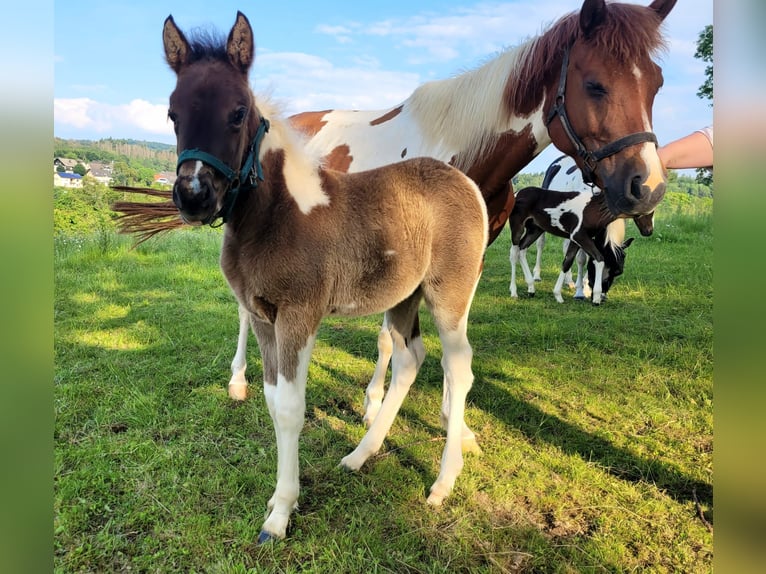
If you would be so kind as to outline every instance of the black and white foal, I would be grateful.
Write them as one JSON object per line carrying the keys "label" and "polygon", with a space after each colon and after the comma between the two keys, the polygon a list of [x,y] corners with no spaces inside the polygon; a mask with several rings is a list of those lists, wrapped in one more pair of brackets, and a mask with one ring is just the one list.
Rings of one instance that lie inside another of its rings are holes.
{"label": "black and white foal", "polygon": [[[545,243],[545,231],[564,238],[563,248],[564,258],[563,268],[554,290],[557,301],[562,302],[561,288],[565,282],[575,290],[575,299],[585,299],[587,287],[584,283],[586,261],[588,266],[589,285],[594,285],[598,268],[601,267],[601,298],[594,298],[594,303],[598,305],[611,286],[615,278],[624,272],[624,250],[632,243],[632,238],[624,242],[625,227],[624,220],[616,218],[609,213],[599,188],[585,184],[580,171],[573,159],[564,155],[553,162],[546,171],[541,188],[537,188],[537,200],[526,199],[525,206],[514,207],[516,217],[509,220],[514,246],[511,250],[511,296],[517,297],[515,277],[515,263],[521,262],[530,295],[534,294],[534,281],[539,281],[543,247]],[[633,217],[642,236],[652,235],[653,230],[653,214]],[[535,268],[530,274],[526,259],[526,250],[536,239],[537,250]],[[591,244],[590,251],[596,250],[601,254],[601,259],[592,256],[588,249],[577,249],[583,246],[573,237],[579,233],[581,240]],[[571,264],[575,256],[578,266],[577,282],[572,281]],[[524,245],[515,252],[514,232]],[[576,245],[570,254],[570,246],[573,239]],[[533,214],[535,209],[540,209],[546,213]],[[531,191],[522,190],[525,196],[531,195]],[[592,240],[581,239],[584,235]]]}

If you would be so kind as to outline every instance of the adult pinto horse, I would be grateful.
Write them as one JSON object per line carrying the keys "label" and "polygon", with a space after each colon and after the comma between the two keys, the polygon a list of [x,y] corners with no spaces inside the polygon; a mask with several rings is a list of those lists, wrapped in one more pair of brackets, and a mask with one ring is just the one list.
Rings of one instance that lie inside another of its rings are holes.
{"label": "adult pinto horse", "polygon": [[[604,191],[612,215],[629,217],[653,212],[664,196],[665,179],[656,149],[651,120],[654,97],[662,83],[662,71],[652,58],[665,48],[661,25],[677,0],[655,0],[648,6],[585,0],[580,10],[562,17],[541,34],[507,50],[480,67],[449,79],[424,84],[402,103],[387,110],[305,112],[290,119],[311,137],[309,147],[323,155],[328,166],[344,171],[359,171],[418,156],[429,156],[448,161],[469,175],[479,186],[487,206],[490,225],[489,243],[498,237],[515,203],[510,179],[551,143],[575,159],[585,175]],[[122,204],[126,214],[124,229],[148,236],[183,224],[177,217],[168,222],[167,215],[178,215],[172,204]],[[365,422],[370,425],[380,407],[392,342],[384,324],[379,336],[379,358],[365,398]],[[246,347],[249,325],[249,314],[240,307],[240,329],[229,388],[232,398],[246,398]],[[446,395],[442,411],[449,410]]]}
{"label": "adult pinto horse", "polygon": [[461,439],[465,398],[472,383],[471,350],[466,334],[468,311],[479,279],[488,235],[487,210],[477,185],[461,171],[436,159],[423,157],[351,175],[323,168],[320,155],[307,151],[301,135],[287,124],[268,101],[256,100],[247,82],[255,51],[251,25],[240,12],[226,42],[197,37],[190,43],[169,16],[164,23],[163,38],[166,60],[178,77],[169,103],[169,116],[175,127],[179,157],[173,200],[185,222],[206,225],[221,218],[225,224],[220,267],[256,334],[263,361],[264,395],[275,426],[278,456],[277,482],[258,541],[283,537],[299,494],[298,441],[304,422],[306,381],[310,356],[321,319],[329,315],[358,316],[384,311],[393,344],[393,379],[380,412],[357,448],[340,462],[355,471],[379,449],[426,355],[417,324],[418,308],[424,299],[434,318],[443,347],[444,383],[452,399],[440,472],[427,500],[437,506],[449,494],[463,465]]}
{"label": "adult pinto horse", "polygon": [[[364,169],[418,155],[429,155],[453,163],[478,183],[487,204],[490,221],[490,243],[498,236],[513,207],[514,199],[510,179],[551,143],[576,160],[586,180],[603,189],[608,209],[616,217],[631,217],[653,212],[665,194],[665,177],[658,157],[651,122],[654,98],[663,81],[661,70],[652,57],[664,47],[660,25],[677,0],[656,0],[648,7],[595,0],[585,0],[580,11],[563,16],[541,35],[503,53],[477,69],[447,80],[425,83],[400,105],[381,111],[332,111],[299,113],[292,120],[312,137],[310,146],[322,152],[331,166],[350,171]],[[365,424],[373,422],[384,395],[385,374],[392,347],[385,322],[378,338],[379,359],[365,395]],[[239,345],[232,365],[231,396],[244,396],[247,319],[240,314]],[[465,448],[477,449],[471,432],[464,427]],[[449,411],[449,397],[444,395],[443,414]]]}

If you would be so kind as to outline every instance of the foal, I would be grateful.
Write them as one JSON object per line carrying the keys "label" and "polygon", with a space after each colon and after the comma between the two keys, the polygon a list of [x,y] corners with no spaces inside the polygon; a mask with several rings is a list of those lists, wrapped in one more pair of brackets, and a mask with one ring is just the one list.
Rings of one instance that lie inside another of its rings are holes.
{"label": "foal", "polygon": [[[511,268],[511,278],[510,289],[512,297],[517,297],[516,282],[516,266],[520,261],[530,296],[535,293],[534,277],[529,268],[526,258],[526,249],[546,232],[570,240],[553,293],[558,302],[563,303],[561,292],[565,276],[570,269],[580,248],[593,260],[595,269],[592,296],[592,303],[599,306],[602,298],[605,261],[609,262],[610,270],[607,275],[613,278],[617,275],[612,272],[622,266],[625,255],[620,253],[627,245],[621,246],[625,224],[613,226],[607,233],[607,226],[615,221],[615,217],[610,214],[603,200],[603,195],[594,196],[589,192],[563,192],[528,186],[516,193],[516,202],[509,218],[512,245],[510,254]],[[595,238],[599,235],[604,238],[603,248],[596,243]],[[578,281],[584,276],[580,271]]]}
{"label": "foal", "polygon": [[[592,197],[601,195],[601,189],[594,185],[586,184],[579,168],[571,157],[563,155],[552,162],[546,170],[541,187],[547,190],[570,191],[582,193],[585,200],[590,201]],[[605,258],[605,266],[602,281],[602,295],[605,295],[615,278],[622,273],[624,265],[624,253],[619,252],[620,247],[624,250],[632,241],[630,238],[625,244],[620,245],[624,237],[624,220],[614,219],[594,238],[596,246],[604,246],[601,253]],[[563,282],[575,290],[574,299],[586,299],[584,287],[584,271],[587,265],[591,285],[595,275],[595,266],[593,262],[581,248],[576,255],[578,270],[578,278],[576,282],[572,280],[571,268],[564,273]],[[644,215],[637,215],[632,218],[642,236],[650,236],[653,232],[653,222],[654,212]],[[534,281],[540,281],[542,255],[545,243],[545,235],[543,232],[536,241],[536,260],[532,273]],[[562,248],[565,257],[571,241],[565,237]],[[526,261],[526,249],[518,256]],[[515,294],[515,280],[510,291]],[[515,278],[515,270],[512,264],[512,274]],[[605,248],[611,243],[611,249]]]}
{"label": "foal", "polygon": [[478,187],[460,171],[436,159],[415,159],[365,172],[346,174],[323,168],[317,156],[307,153],[303,140],[267,101],[256,101],[247,81],[255,50],[252,29],[246,17],[239,13],[225,43],[197,37],[190,43],[169,16],[164,23],[163,38],[166,59],[178,78],[170,98],[169,115],[176,132],[179,157],[173,200],[186,223],[209,224],[220,218],[226,223],[221,256],[221,268],[257,338],[263,361],[264,396],[275,427],[278,457],[277,480],[258,542],[284,537],[291,512],[296,508],[299,494],[298,439],[304,422],[306,381],[309,361],[321,319],[329,315],[359,316],[385,311],[385,321],[393,343],[392,383],[380,411],[356,449],[340,461],[343,467],[356,471],[379,449],[424,359],[425,349],[418,329],[417,312],[423,299],[432,314],[442,343],[445,393],[450,396],[446,441],[439,473],[427,501],[436,506],[449,494],[463,465],[461,439],[466,395],[472,384],[472,351],[466,335],[468,312],[481,271],[488,230],[487,212]]}

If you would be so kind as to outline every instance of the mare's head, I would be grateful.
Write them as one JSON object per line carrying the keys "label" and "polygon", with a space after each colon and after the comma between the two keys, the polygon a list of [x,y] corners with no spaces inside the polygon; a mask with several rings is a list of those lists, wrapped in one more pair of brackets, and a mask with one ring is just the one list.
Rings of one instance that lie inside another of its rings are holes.
{"label": "mare's head", "polygon": [[253,33],[247,18],[238,11],[236,21],[226,40],[201,33],[189,42],[170,16],[164,21],[163,42],[167,62],[176,75],[177,83],[170,97],[168,115],[174,126],[179,157],[177,168],[178,177],[173,189],[173,200],[185,221],[194,224],[210,223],[218,217],[224,217],[240,186],[248,185],[247,180],[254,176],[258,163],[256,134],[261,132],[261,118],[249,85],[248,73],[255,56]]}
{"label": "mare's head", "polygon": [[677,0],[654,0],[648,7],[622,3],[607,3],[603,0],[585,0],[580,12],[568,15],[555,24],[545,36],[551,55],[560,66],[551,71],[543,108],[552,142],[562,151],[574,157],[585,177],[604,191],[609,209],[614,216],[631,216],[651,213],[664,196],[666,181],[652,128],[652,109],[655,96],[663,82],[662,70],[652,58],[665,48],[661,27],[662,22]]}

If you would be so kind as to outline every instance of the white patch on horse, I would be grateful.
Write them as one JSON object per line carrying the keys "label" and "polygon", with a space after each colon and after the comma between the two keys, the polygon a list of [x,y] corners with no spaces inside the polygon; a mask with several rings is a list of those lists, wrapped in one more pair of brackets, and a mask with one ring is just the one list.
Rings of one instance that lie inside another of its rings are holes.
{"label": "white patch on horse", "polygon": [[[288,192],[295,201],[303,214],[308,215],[315,207],[329,205],[331,200],[322,188],[319,170],[321,163],[321,156],[316,152],[308,153],[305,138],[300,134],[285,124],[274,122],[263,141],[260,159],[270,150],[284,150],[284,157],[283,174]],[[281,111],[265,97],[258,100],[258,107],[265,118],[281,116]]]}
{"label": "white patch on horse", "polygon": [[[583,193],[573,198],[563,202],[556,207],[552,208],[548,208],[544,210],[549,216],[551,221],[551,225],[571,235],[577,232],[582,224],[583,214],[585,208],[592,198],[591,194]],[[561,222],[561,217],[565,214],[575,214],[579,219],[577,226],[571,230],[566,229]]]}
{"label": "white patch on horse", "polygon": [[396,255],[396,251],[394,250],[385,250],[383,253],[383,255],[387,257],[391,257]]}
{"label": "white patch on horse", "polygon": [[199,173],[204,165],[203,161],[197,160],[195,163],[195,167],[194,171],[192,175],[191,187],[194,194],[198,194],[201,190],[201,186],[199,178]]}
{"label": "white patch on horse", "polygon": [[633,74],[637,81],[641,83],[642,74],[640,68],[636,65],[634,64],[633,70]]}

